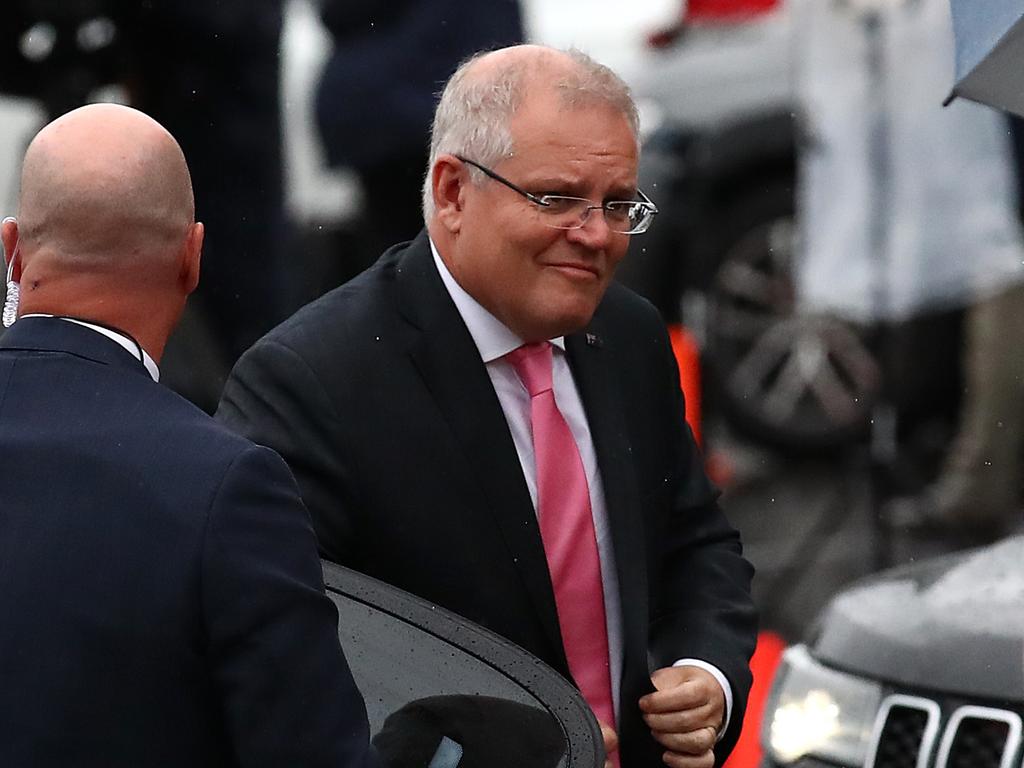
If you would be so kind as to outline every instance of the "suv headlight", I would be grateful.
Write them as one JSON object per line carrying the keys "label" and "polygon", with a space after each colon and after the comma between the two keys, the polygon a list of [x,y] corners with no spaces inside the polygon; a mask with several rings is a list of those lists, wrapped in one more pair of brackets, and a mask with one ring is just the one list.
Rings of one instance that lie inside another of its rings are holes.
{"label": "suv headlight", "polygon": [[858,766],[864,764],[875,718],[881,699],[881,687],[874,682],[830,669],[814,660],[805,645],[795,645],[786,650],[776,674],[763,721],[761,739],[766,750],[777,764],[789,764],[805,756],[815,756],[841,765]]}

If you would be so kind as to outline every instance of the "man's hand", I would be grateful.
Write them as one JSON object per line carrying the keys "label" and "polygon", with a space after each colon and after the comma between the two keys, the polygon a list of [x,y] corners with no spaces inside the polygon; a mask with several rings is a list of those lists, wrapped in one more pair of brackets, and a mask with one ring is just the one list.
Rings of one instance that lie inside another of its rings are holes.
{"label": "man's hand", "polygon": [[602,722],[599,722],[603,738],[605,751],[607,756],[604,764],[604,768],[616,768],[612,758],[613,753],[618,749],[618,738],[614,729]]}
{"label": "man's hand", "polygon": [[656,691],[641,698],[639,704],[646,723],[657,741],[666,748],[663,758],[665,763],[673,768],[712,768],[715,759],[712,751],[725,715],[725,696],[717,680],[706,670],[692,665],[657,669],[651,677]]}

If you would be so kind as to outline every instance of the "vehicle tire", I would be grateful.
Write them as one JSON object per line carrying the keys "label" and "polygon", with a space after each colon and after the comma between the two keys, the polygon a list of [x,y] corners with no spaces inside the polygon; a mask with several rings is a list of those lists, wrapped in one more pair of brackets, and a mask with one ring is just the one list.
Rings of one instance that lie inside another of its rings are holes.
{"label": "vehicle tire", "polygon": [[865,432],[881,381],[879,365],[858,329],[834,317],[797,315],[793,272],[796,237],[792,188],[780,180],[726,207],[718,231],[725,233],[708,293],[708,318],[705,349],[711,399],[738,432],[771,446],[796,453],[838,448],[850,444]]}

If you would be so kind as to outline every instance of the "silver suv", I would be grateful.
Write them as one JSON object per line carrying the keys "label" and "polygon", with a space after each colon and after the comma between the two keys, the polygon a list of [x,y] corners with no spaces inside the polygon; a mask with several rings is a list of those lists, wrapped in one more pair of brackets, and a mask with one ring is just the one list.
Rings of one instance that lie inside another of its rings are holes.
{"label": "silver suv", "polygon": [[1024,705],[1024,533],[981,549],[927,560],[874,575],[840,592],[823,610],[805,643],[788,648],[777,672],[762,724],[763,768],[1019,768],[1022,764],[1022,724]]}

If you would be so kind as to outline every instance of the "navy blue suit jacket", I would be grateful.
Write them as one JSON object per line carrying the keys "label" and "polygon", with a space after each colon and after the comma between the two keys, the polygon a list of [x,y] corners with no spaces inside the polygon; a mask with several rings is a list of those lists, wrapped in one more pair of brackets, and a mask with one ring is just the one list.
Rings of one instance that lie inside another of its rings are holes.
{"label": "navy blue suit jacket", "polygon": [[151,379],[139,361],[115,343],[92,330],[56,318],[24,318],[0,338],[0,766],[367,766],[368,732],[364,707],[337,640],[337,613],[324,591],[313,531],[292,477],[280,457],[228,432],[195,407]]}
{"label": "navy blue suit jacket", "polygon": [[[419,159],[416,171],[421,177],[426,164],[430,128],[438,95],[460,62],[476,52],[523,42],[524,36],[518,0],[324,0],[320,3],[323,22],[334,40],[334,48],[324,66],[316,95],[316,121],[328,161],[333,165],[347,165],[362,171],[384,165],[396,159]],[[370,200],[371,205],[388,205],[386,200]]]}

